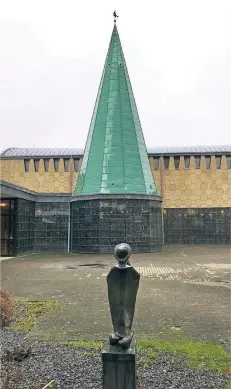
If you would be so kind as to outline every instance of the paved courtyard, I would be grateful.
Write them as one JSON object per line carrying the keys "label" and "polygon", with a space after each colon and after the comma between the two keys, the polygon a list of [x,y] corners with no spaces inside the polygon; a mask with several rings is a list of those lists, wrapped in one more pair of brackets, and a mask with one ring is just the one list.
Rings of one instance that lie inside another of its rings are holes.
{"label": "paved courtyard", "polygon": [[[226,246],[179,246],[175,247],[165,246],[162,253],[142,254],[136,254],[131,257],[131,264],[142,274],[138,295],[134,323],[134,328],[137,336],[146,336],[163,339],[178,337],[201,341],[206,340],[225,344],[228,348],[231,330],[230,315],[231,310],[230,295],[230,249]],[[61,338],[75,339],[80,338],[105,339],[111,330],[111,322],[107,299],[106,276],[109,270],[116,262],[112,255],[84,255],[66,254],[38,254],[4,260],[1,263],[1,269],[2,287],[12,295],[20,297],[29,297],[39,299],[56,299],[61,301],[62,309],[47,314],[34,331],[35,334],[48,335],[56,339]]]}

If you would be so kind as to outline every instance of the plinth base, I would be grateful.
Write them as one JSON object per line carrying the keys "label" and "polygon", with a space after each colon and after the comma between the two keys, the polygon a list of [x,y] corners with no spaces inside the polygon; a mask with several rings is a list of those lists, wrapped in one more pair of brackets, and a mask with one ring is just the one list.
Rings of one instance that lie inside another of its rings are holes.
{"label": "plinth base", "polygon": [[124,350],[119,346],[111,346],[107,341],[102,350],[103,372],[103,389],[136,389],[136,351],[135,342],[132,342],[128,350]]}

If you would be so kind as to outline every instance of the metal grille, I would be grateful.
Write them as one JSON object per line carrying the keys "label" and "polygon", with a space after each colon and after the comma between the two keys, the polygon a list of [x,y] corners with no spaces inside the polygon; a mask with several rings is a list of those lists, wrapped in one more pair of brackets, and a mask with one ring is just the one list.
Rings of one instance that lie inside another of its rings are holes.
{"label": "metal grille", "polygon": [[231,241],[230,235],[231,221],[231,208],[202,208],[194,209],[190,208],[188,209],[164,209],[164,228],[165,244],[227,244]]}
{"label": "metal grille", "polygon": [[34,248],[35,252],[66,252],[68,247],[68,231],[69,209],[69,203],[58,203],[42,202],[40,203],[36,203],[35,214],[35,246]]}
{"label": "metal grille", "polygon": [[16,213],[16,253],[17,255],[21,254],[30,253],[34,251],[34,240],[35,238],[34,233],[35,217],[34,219],[35,211],[35,202],[18,199],[17,202]]}

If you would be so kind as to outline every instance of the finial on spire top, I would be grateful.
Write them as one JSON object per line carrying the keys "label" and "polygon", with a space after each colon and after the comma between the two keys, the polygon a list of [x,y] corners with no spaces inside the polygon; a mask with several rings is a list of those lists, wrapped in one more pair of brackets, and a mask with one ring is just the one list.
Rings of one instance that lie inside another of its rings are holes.
{"label": "finial on spire top", "polygon": [[119,17],[116,12],[115,10],[113,13],[114,19],[114,23],[116,23],[116,18],[118,18]]}

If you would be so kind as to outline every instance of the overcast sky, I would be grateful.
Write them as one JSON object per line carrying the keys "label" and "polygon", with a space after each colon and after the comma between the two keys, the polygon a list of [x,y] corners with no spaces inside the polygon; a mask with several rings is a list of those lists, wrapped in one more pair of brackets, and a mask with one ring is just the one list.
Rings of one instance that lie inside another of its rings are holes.
{"label": "overcast sky", "polygon": [[12,147],[84,147],[95,100],[113,26],[112,12],[116,9],[119,16],[117,24],[140,116],[147,147],[161,146],[231,144],[231,0],[146,0],[142,2],[135,0],[97,0],[2,0],[0,7],[0,149]]}

